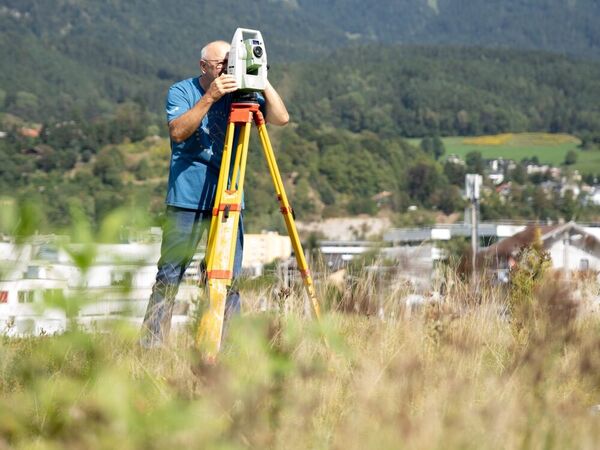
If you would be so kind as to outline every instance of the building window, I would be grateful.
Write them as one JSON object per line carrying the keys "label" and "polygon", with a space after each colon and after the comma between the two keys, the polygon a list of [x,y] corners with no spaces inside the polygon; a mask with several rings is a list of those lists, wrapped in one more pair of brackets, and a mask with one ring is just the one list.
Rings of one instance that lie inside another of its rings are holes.
{"label": "building window", "polygon": [[580,259],[579,268],[579,270],[584,271],[590,270],[589,269],[589,259],[585,258],[581,258],[583,259]]}
{"label": "building window", "polygon": [[18,292],[18,302],[21,303],[33,303],[34,299],[34,294],[36,293],[32,290],[23,290]]}
{"label": "building window", "polygon": [[0,304],[7,303],[8,303],[8,291],[0,291]]}
{"label": "building window", "polygon": [[111,273],[111,286],[120,286],[130,288],[132,285],[133,277],[133,273],[130,271],[116,271]]}
{"label": "building window", "polygon": [[63,298],[63,291],[60,289],[48,289],[43,292],[43,298],[45,302],[55,303],[60,302]]}

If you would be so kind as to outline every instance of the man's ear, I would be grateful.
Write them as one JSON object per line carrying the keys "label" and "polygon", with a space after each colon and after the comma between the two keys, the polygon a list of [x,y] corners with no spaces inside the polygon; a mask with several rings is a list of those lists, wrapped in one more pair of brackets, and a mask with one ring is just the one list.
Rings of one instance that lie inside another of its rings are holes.
{"label": "man's ear", "polygon": [[201,74],[205,74],[206,72],[206,71],[203,66],[203,61],[201,60],[199,60],[199,69],[200,67]]}

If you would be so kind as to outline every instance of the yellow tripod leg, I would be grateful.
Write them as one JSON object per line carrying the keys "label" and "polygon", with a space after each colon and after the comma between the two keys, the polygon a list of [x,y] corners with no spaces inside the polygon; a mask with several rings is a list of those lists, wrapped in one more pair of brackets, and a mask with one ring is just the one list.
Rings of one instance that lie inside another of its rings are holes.
{"label": "yellow tripod leg", "polygon": [[[207,360],[214,360],[220,348],[224,318],[226,297],[231,284],[241,206],[252,117],[257,125],[263,149],[288,231],[307,293],[310,299],[315,317],[320,319],[320,308],[312,280],[297,231],[291,207],[287,198],[262,114],[258,109],[258,104],[249,105],[234,104],[231,111],[218,183],[207,248],[207,266],[209,305],[201,320],[196,337],[196,343]],[[245,124],[240,134],[233,171],[233,176],[229,179],[231,159],[231,151],[236,124]]]}
{"label": "yellow tripod leg", "polygon": [[[215,205],[219,205],[221,200],[222,193],[227,185],[232,155],[231,150],[233,146],[233,142],[235,133],[235,123],[229,123],[227,127],[221,165],[215,196]],[[213,233],[216,220],[216,214],[213,213],[210,225],[205,258],[208,266],[211,257],[212,250],[214,247],[214,239],[215,233]]]}
{"label": "yellow tripod leg", "polygon": [[259,117],[256,121],[261,142],[265,156],[274,185],[277,197],[280,204],[280,209],[283,215],[287,230],[295,253],[298,266],[303,279],[304,285],[312,306],[313,312],[316,318],[320,320],[320,305],[315,291],[311,274],[306,261],[295,223],[292,210],[286,195],[283,183],[275,158],[264,120],[261,113],[259,111]]}
{"label": "yellow tripod leg", "polygon": [[[240,134],[233,171],[233,176],[229,182],[230,164],[231,154],[224,153],[220,173],[207,250],[207,269],[209,305],[200,322],[196,338],[197,345],[207,360],[214,360],[220,348],[224,321],[225,305],[229,287],[232,281],[238,228],[241,211],[242,194],[251,124],[247,123]],[[232,122],[228,127],[226,143],[232,143],[234,130]],[[230,184],[230,189],[225,188]]]}

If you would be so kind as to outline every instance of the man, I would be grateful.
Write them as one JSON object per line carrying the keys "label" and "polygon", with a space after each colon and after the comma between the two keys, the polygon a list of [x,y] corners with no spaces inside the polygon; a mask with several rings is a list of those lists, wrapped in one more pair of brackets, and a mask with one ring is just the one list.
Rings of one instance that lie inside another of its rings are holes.
{"label": "man", "polygon": [[[215,41],[206,45],[201,52],[199,77],[183,80],[170,87],[167,98],[166,109],[172,151],[166,203],[167,208],[157,275],[142,327],[141,345],[147,347],[161,346],[168,337],[175,296],[184,273],[203,234],[209,229],[232,95],[238,88],[234,77],[225,73],[230,45],[224,41]],[[263,95],[258,97],[267,122],[276,125],[286,125],[289,119],[285,105],[275,89],[268,82]],[[243,223],[240,217],[233,272],[234,279],[240,274],[243,248]],[[226,301],[226,317],[240,311],[239,294],[231,290]]]}

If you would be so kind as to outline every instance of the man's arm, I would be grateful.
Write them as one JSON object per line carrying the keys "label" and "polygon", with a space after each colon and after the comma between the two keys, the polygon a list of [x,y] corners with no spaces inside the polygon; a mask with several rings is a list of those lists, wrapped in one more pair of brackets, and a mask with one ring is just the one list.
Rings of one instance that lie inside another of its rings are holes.
{"label": "man's arm", "polygon": [[286,125],[289,121],[289,115],[285,106],[280,96],[268,81],[267,82],[266,87],[264,91],[266,114],[265,118],[268,123],[276,125]]}
{"label": "man's arm", "polygon": [[202,120],[209,110],[212,105],[224,95],[237,89],[235,78],[231,75],[223,74],[212,82],[208,90],[194,106],[183,114],[169,122],[169,133],[172,140],[177,143],[184,141],[192,135],[199,126]]}

